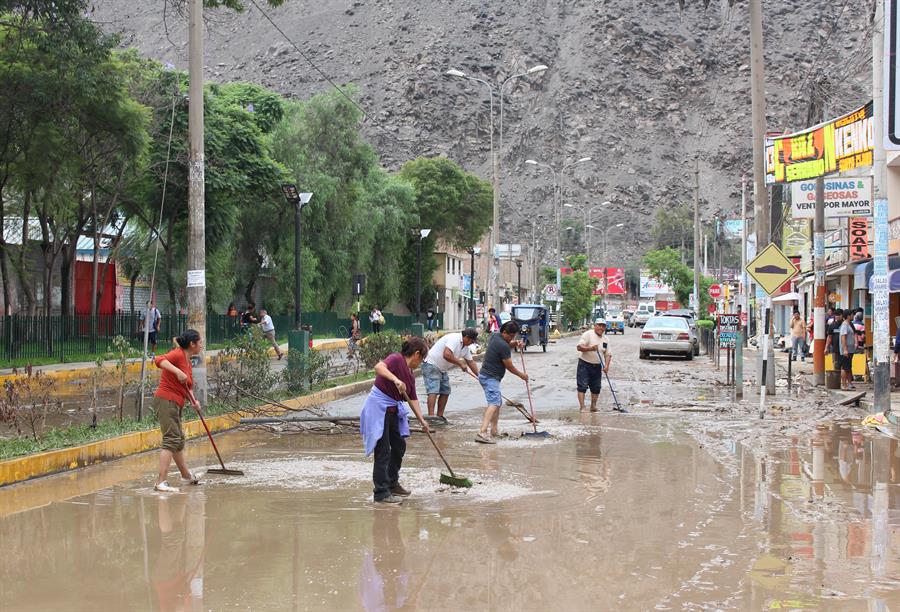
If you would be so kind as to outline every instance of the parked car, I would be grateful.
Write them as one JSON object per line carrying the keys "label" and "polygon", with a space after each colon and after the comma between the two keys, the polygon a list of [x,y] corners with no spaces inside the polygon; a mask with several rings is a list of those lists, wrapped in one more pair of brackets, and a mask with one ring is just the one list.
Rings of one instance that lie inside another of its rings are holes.
{"label": "parked car", "polygon": [[644,326],[651,317],[653,316],[656,311],[655,304],[647,302],[649,303],[640,303],[637,310],[631,318],[631,327]]}
{"label": "parked car", "polygon": [[699,333],[695,314],[692,310],[686,309],[673,309],[666,311],[657,311],[657,316],[680,317],[688,321],[692,334],[694,342],[694,356],[699,356],[700,352],[699,341]]}
{"label": "parked car", "polygon": [[606,311],[607,331],[609,333],[613,333],[624,334],[625,324],[625,320],[622,311],[614,308],[611,308]]}
{"label": "parked car", "polygon": [[649,319],[643,329],[639,346],[639,359],[647,359],[652,354],[677,354],[684,355],[688,360],[692,360],[694,356],[695,337],[686,318],[675,316],[657,316]]}

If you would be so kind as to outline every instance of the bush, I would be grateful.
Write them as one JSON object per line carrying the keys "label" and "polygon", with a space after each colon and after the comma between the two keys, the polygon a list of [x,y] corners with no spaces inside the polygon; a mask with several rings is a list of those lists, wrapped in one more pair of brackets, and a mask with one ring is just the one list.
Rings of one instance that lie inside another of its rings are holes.
{"label": "bush", "polygon": [[293,393],[300,393],[306,390],[324,382],[328,378],[331,367],[331,358],[318,351],[311,350],[305,353],[294,351],[288,351],[288,365],[281,375],[288,390]]}
{"label": "bush", "polygon": [[712,320],[705,319],[701,319],[696,322],[698,328],[702,328],[711,329],[716,325]]}
{"label": "bush", "polygon": [[276,380],[276,376],[272,374],[268,350],[270,343],[265,339],[260,330],[254,327],[231,340],[226,348],[217,356],[214,365],[218,396],[224,398],[232,396],[236,399],[240,397],[246,392],[259,396],[264,396],[270,391]]}
{"label": "bush", "polygon": [[383,331],[366,337],[359,349],[360,357],[367,368],[372,368],[380,361],[392,353],[401,351],[402,339],[400,335],[393,331]]}

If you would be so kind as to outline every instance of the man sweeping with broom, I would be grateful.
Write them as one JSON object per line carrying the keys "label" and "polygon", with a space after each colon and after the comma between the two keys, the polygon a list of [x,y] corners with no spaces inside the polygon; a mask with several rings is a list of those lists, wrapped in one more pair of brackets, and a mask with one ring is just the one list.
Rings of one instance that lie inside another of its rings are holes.
{"label": "man sweeping with broom", "polygon": [[509,321],[502,326],[499,333],[493,334],[489,340],[481,370],[478,379],[483,388],[487,404],[480,431],[475,437],[476,442],[484,444],[496,444],[495,438],[500,437],[498,428],[500,409],[503,401],[500,389],[500,382],[507,371],[527,382],[529,375],[520,371],[513,365],[511,355],[511,345],[517,344],[519,325],[514,321]]}

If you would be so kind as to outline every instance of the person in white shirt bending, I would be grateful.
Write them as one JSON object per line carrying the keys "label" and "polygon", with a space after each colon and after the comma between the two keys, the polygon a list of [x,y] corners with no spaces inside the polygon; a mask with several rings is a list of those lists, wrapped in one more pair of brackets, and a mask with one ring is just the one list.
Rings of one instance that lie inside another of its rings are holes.
{"label": "person in white shirt bending", "polygon": [[260,315],[261,317],[259,323],[260,328],[265,338],[269,340],[276,352],[278,360],[282,359],[283,355],[275,336],[275,328],[272,319],[268,314],[266,309],[260,309]]}
{"label": "person in white shirt bending", "polygon": [[443,417],[451,390],[448,373],[451,368],[455,366],[465,372],[470,370],[477,377],[479,373],[479,369],[472,357],[471,348],[477,340],[478,332],[471,327],[461,332],[456,332],[447,334],[437,341],[429,351],[421,369],[426,388],[427,398],[428,416],[434,416],[437,403],[437,415]]}

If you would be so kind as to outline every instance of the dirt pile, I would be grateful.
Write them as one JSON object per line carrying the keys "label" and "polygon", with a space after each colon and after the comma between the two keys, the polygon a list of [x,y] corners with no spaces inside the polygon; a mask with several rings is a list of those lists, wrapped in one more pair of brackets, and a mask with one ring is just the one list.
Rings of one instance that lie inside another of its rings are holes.
{"label": "dirt pile", "polygon": [[[587,155],[595,161],[577,167],[564,179],[563,200],[580,208],[563,216],[581,220],[581,204],[613,201],[596,226],[626,220],[626,231],[610,237],[609,265],[624,264],[647,248],[654,211],[691,198],[693,157],[699,152],[705,218],[719,211],[733,215],[739,212],[741,171],[751,167],[749,31],[746,1],[712,0],[705,10],[701,0],[689,0],[683,14],[674,0],[418,0],[289,0],[280,9],[267,9],[275,22],[335,82],[356,84],[356,97],[369,114],[366,131],[390,168],[419,155],[445,155],[489,179],[489,101],[484,85],[443,76],[450,67],[496,83],[539,63],[551,67],[545,74],[511,81],[506,87],[502,160],[503,241],[530,240],[531,230],[512,211],[529,216],[541,212],[552,222],[552,179],[523,162],[530,158],[558,165]],[[804,127],[811,94],[822,97],[829,116],[848,110],[871,99],[871,1],[826,4],[818,0],[771,0],[765,2],[768,115],[769,130]],[[206,54],[207,78],[220,81],[249,80],[301,98],[327,89],[328,85],[250,3],[244,14],[210,12]],[[96,0],[92,17],[150,57],[186,68],[187,36],[182,18],[170,11],[164,16],[163,1]],[[548,256],[554,231],[550,225],[538,247]]]}

